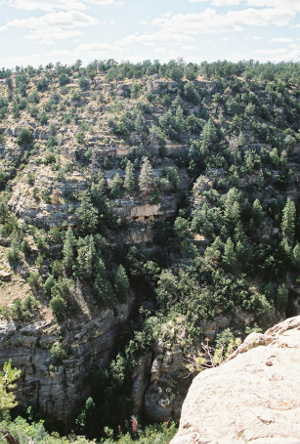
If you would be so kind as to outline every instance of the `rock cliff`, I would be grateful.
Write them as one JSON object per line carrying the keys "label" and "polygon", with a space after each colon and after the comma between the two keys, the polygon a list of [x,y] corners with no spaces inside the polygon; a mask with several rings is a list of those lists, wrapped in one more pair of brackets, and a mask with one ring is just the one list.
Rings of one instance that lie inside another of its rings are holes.
{"label": "rock cliff", "polygon": [[[88,395],[88,387],[85,379],[92,368],[104,368],[108,366],[114,341],[119,332],[120,324],[128,319],[132,303],[132,298],[129,303],[115,306],[114,310],[110,309],[103,310],[98,316],[84,320],[70,320],[60,326],[52,321],[41,321],[26,325],[11,321],[0,321],[0,367],[2,368],[5,361],[11,359],[13,366],[22,370],[16,394],[16,398],[20,405],[32,405],[39,408],[44,414],[51,416],[57,421],[63,422],[67,427],[71,425],[74,413],[74,406],[85,400]],[[53,352],[53,346],[58,346],[57,350],[63,350],[63,354]]]}
{"label": "rock cliff", "polygon": [[179,431],[170,444],[206,443],[227,444],[236,442],[243,443],[300,443],[300,400],[299,393],[300,389],[299,376],[300,354],[300,315],[286,320],[267,330],[265,334],[251,333],[244,342],[224,364],[219,367],[202,372],[194,380],[183,405]]}

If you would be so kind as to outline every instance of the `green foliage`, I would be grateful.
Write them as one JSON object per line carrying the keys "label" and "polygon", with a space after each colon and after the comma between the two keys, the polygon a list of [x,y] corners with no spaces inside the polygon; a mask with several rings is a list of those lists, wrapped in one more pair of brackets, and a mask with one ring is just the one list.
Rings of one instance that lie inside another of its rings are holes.
{"label": "green foliage", "polygon": [[110,193],[111,198],[115,199],[121,197],[123,193],[122,189],[123,183],[123,181],[118,172],[117,174],[115,174],[111,181],[109,185]]}
{"label": "green foliage", "polygon": [[134,191],[135,189],[135,184],[134,167],[131,161],[129,159],[126,164],[125,173],[124,184],[123,184],[125,191],[127,195],[131,195]]}
{"label": "green foliage", "polygon": [[276,294],[276,304],[279,310],[280,310],[284,311],[286,307],[288,299],[288,292],[285,284],[282,284],[278,286]]}
{"label": "green foliage", "polygon": [[40,278],[40,277],[39,273],[35,272],[30,272],[28,277],[27,280],[28,283],[32,290],[36,290],[39,284]]}
{"label": "green foliage", "polygon": [[55,279],[53,275],[49,275],[49,276],[46,280],[43,286],[44,291],[49,294],[51,293],[51,289],[55,284],[56,283]]}
{"label": "green foliage", "polygon": [[58,81],[59,79],[59,85],[62,86],[67,85],[70,81],[70,77],[65,73],[61,73],[63,74],[60,74]]}
{"label": "green foliage", "polygon": [[19,239],[14,238],[11,244],[11,248],[8,251],[6,255],[8,261],[12,268],[13,267],[14,268],[19,260],[21,259],[20,244],[18,240]]}
{"label": "green foliage", "polygon": [[114,281],[115,292],[117,297],[119,301],[124,302],[126,302],[128,297],[129,291],[129,280],[127,276],[126,272],[123,266],[119,264],[119,266],[116,273]]}
{"label": "green foliage", "polygon": [[[81,431],[108,442],[118,439],[122,442],[138,441],[138,436],[131,432],[116,438],[115,427],[132,415],[130,403],[132,370],[141,353],[152,350],[154,338],[174,348],[181,346],[185,354],[201,339],[203,322],[227,312],[233,315],[241,310],[251,313],[248,331],[266,327],[271,317],[290,312],[297,289],[300,260],[299,233],[299,204],[296,198],[299,131],[299,67],[297,63],[264,64],[249,62],[186,63],[180,60],[163,63],[146,61],[136,64],[111,60],[93,62],[85,68],[79,60],[72,67],[50,64],[44,68],[16,68],[15,74],[3,69],[0,73],[7,95],[0,97],[0,189],[6,191],[0,194],[0,234],[4,265],[6,256],[18,279],[19,269],[29,269],[27,282],[37,297],[51,298],[50,306],[59,323],[78,313],[77,301],[87,296],[90,310],[100,310],[128,300],[129,293],[139,294],[140,311],[134,312],[135,326],[130,321],[119,334],[111,365],[91,382],[91,396],[82,407],[77,426]],[[20,221],[9,209],[16,211],[16,193],[27,189],[31,186],[28,198],[34,197],[36,203],[66,204],[76,226],[67,229],[70,220],[46,232],[29,226],[29,221]],[[154,241],[132,246],[126,244],[130,222],[114,216],[121,213],[123,192],[133,205],[161,204],[160,211],[169,216],[167,221],[144,221],[155,232]],[[15,139],[6,134],[6,118],[26,120],[29,115],[46,128],[49,138],[33,145],[32,129],[28,127]],[[37,306],[36,301],[19,297],[4,314],[20,322],[30,322]],[[11,427],[25,430],[17,436],[20,441],[55,442],[40,424],[29,426],[20,420]],[[218,335],[213,357],[215,363],[220,363],[237,344],[232,331],[227,329]],[[130,147],[128,158],[115,157],[108,148],[106,158],[100,159],[97,138],[102,148]],[[74,135],[76,159],[66,161],[63,134]],[[140,442],[156,442],[161,436],[160,431],[153,428],[139,434]],[[69,194],[67,182],[62,196],[65,178],[73,182],[78,174],[78,190],[86,183],[88,191]],[[37,188],[43,161],[52,184]],[[59,363],[67,356],[61,343],[62,350],[53,349]],[[96,85],[111,81],[111,87],[98,92]],[[200,356],[195,366],[207,365],[207,360]],[[206,87],[201,81],[203,77],[214,81]],[[20,144],[17,150],[11,149],[11,142]],[[34,241],[41,252],[35,257]],[[11,283],[1,282],[2,291]],[[147,92],[151,82],[155,90]],[[31,271],[35,266],[40,272]]]}
{"label": "green foliage", "polygon": [[79,82],[79,86],[83,92],[84,91],[85,91],[89,89],[89,81],[84,77],[80,77]]}
{"label": "green foliage", "polygon": [[233,271],[237,261],[234,245],[230,237],[229,237],[226,242],[224,246],[224,254],[222,258],[225,268],[230,271]]}
{"label": "green foliage", "polygon": [[33,134],[31,129],[29,128],[22,128],[17,138],[17,143],[20,145],[28,146],[32,144],[33,140]]}
{"label": "green foliage", "polygon": [[14,299],[12,306],[11,313],[12,318],[19,321],[27,321],[31,319],[34,313],[33,314],[33,309],[37,306],[36,302],[32,297],[28,296],[23,302],[18,298]]}
{"label": "green foliage", "polygon": [[68,358],[69,353],[68,352],[61,344],[56,344],[51,347],[50,352],[53,358],[59,362],[63,361],[63,360]]}
{"label": "green foliage", "polygon": [[217,139],[217,133],[216,128],[212,120],[210,119],[203,127],[203,129],[200,135],[199,145],[200,153],[203,155],[207,155],[212,148]]}
{"label": "green foliage", "polygon": [[94,271],[96,256],[96,250],[93,235],[87,236],[83,239],[80,238],[78,241],[78,245],[77,266],[77,271],[79,275],[82,279],[91,279]]}
{"label": "green foliage", "polygon": [[81,197],[81,203],[79,207],[75,212],[75,216],[76,215],[80,221],[81,225],[81,229],[84,234],[93,233],[96,229],[98,221],[98,217],[99,213],[97,209],[92,204],[90,196],[86,194]]}
{"label": "green foliage", "polygon": [[169,309],[179,300],[180,296],[180,284],[178,280],[174,275],[171,270],[163,270],[160,275],[156,292],[157,297],[157,301],[164,310]]}
{"label": "green foliage", "polygon": [[48,86],[48,82],[46,78],[45,77],[41,77],[43,78],[39,79],[36,85],[37,91],[41,92],[45,92],[47,90]]}
{"label": "green foliage", "polygon": [[149,197],[150,194],[152,189],[154,188],[155,180],[154,172],[151,164],[148,158],[147,157],[143,157],[142,159],[142,163],[141,170],[139,178],[139,187],[141,192],[144,197]]}
{"label": "green foliage", "polygon": [[164,167],[162,171],[161,178],[164,178],[166,183],[163,186],[169,190],[177,191],[179,186],[180,180],[180,178],[178,172],[174,167],[173,167],[168,166]]}
{"label": "green foliage", "polygon": [[71,227],[69,227],[66,233],[66,235],[63,247],[63,258],[62,263],[67,272],[70,272],[74,263],[74,259],[75,255],[74,249],[76,241],[76,239],[74,235]]}
{"label": "green foliage", "polygon": [[83,432],[87,434],[89,429],[90,422],[95,411],[95,404],[92,398],[90,396],[86,401],[85,405],[77,417],[75,423],[79,426],[82,431]]}
{"label": "green foliage", "polygon": [[0,413],[5,409],[9,409],[14,408],[17,404],[14,393],[10,391],[16,388],[15,381],[20,377],[21,371],[16,369],[17,368],[12,368],[12,361],[10,360],[4,363],[3,370],[0,374]]}
{"label": "green foliage", "polygon": [[174,223],[174,230],[177,235],[181,240],[187,237],[189,233],[189,230],[190,226],[189,221],[181,217],[177,217]]}
{"label": "green foliage", "polygon": [[54,295],[56,296],[53,296],[50,302],[50,307],[53,313],[56,317],[58,321],[58,322],[62,322],[65,318],[66,314],[66,303],[64,299],[59,295]]}
{"label": "green foliage", "polygon": [[296,210],[294,202],[289,198],[288,198],[285,206],[282,213],[282,221],[281,225],[282,233],[283,237],[286,238],[289,243],[293,243],[294,238],[295,224]]}

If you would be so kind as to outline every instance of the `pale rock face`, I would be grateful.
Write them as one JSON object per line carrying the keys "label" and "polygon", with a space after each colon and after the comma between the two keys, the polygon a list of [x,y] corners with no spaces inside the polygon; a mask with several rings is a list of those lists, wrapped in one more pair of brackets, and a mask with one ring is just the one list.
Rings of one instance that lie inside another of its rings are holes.
{"label": "pale rock face", "polygon": [[217,444],[245,443],[268,444],[300,444],[300,380],[299,376],[300,360],[300,315],[286,320],[269,329],[265,334],[250,334],[239,348],[224,364],[219,367],[202,372],[194,379],[183,405],[179,431],[170,444],[212,443]]}

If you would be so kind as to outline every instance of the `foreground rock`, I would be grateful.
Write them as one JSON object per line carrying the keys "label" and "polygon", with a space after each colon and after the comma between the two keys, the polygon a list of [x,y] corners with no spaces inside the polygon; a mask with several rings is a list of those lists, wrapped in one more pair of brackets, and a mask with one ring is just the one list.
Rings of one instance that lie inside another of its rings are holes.
{"label": "foreground rock", "polygon": [[270,329],[264,334],[252,333],[232,356],[220,367],[200,373],[193,381],[183,406],[179,431],[170,444],[206,443],[227,444],[236,442],[243,443],[289,443],[300,444],[300,381],[299,377],[300,359],[300,315],[286,320]]}

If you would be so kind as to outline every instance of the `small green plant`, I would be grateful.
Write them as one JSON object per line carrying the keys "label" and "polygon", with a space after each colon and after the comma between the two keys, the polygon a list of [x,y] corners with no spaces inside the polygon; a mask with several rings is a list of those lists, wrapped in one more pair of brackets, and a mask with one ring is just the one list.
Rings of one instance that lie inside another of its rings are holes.
{"label": "small green plant", "polygon": [[53,358],[60,362],[63,360],[68,358],[68,354],[69,354],[65,348],[60,344],[56,344],[51,347],[50,352]]}
{"label": "small green plant", "polygon": [[27,279],[27,283],[28,283],[32,290],[36,290],[38,287],[40,279],[40,277],[39,273],[35,272],[30,272],[30,273]]}

